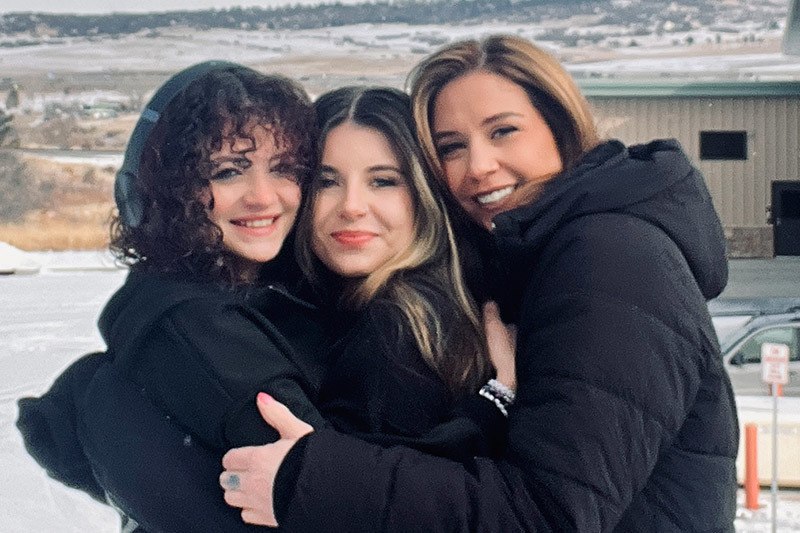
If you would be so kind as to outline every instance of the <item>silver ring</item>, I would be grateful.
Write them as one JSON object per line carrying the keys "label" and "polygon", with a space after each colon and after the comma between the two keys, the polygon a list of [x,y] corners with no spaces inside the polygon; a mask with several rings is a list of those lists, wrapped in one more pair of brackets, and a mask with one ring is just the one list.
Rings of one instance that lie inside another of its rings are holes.
{"label": "silver ring", "polygon": [[226,490],[238,490],[240,487],[240,478],[238,474],[229,474],[227,478],[224,483]]}

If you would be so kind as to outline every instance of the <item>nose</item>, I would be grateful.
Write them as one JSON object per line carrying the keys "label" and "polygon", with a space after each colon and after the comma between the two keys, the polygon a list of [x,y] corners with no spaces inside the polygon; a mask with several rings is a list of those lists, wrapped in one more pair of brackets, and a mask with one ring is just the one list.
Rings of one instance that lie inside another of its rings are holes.
{"label": "nose", "polygon": [[485,143],[474,142],[469,145],[468,155],[467,177],[474,181],[478,181],[489,175],[498,169],[499,165],[493,149]]}
{"label": "nose", "polygon": [[364,216],[367,212],[367,192],[362,187],[350,185],[345,187],[344,194],[341,203],[341,216],[348,220],[353,220]]}
{"label": "nose", "polygon": [[259,176],[252,176],[247,182],[247,189],[243,197],[245,204],[249,207],[257,209],[269,206],[277,197],[274,180],[269,176],[257,175]]}

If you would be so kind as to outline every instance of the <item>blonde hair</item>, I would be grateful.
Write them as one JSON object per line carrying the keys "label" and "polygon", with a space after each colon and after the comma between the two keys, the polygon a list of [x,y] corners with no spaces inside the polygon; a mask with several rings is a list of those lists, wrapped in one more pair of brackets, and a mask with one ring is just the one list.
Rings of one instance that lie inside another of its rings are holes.
{"label": "blonde hair", "polygon": [[[408,79],[417,131],[426,159],[441,179],[444,175],[433,139],[431,128],[434,101],[444,86],[463,75],[479,70],[495,74],[514,82],[525,90],[532,104],[542,116],[553,134],[565,169],[573,167],[584,154],[599,143],[599,137],[589,105],[570,75],[553,56],[525,39],[507,35],[494,35],[481,40],[464,40],[447,45],[424,59],[411,71]],[[519,192],[524,196],[534,196],[542,182],[531,184],[532,191],[523,186]]]}
{"label": "blonde hair", "polygon": [[[454,393],[475,390],[488,378],[490,369],[482,324],[474,302],[465,288],[459,257],[451,224],[443,203],[443,189],[432,177],[416,138],[408,94],[388,88],[345,87],[325,94],[314,103],[321,132],[319,144],[323,145],[329,132],[343,123],[350,122],[374,129],[385,137],[395,151],[411,192],[414,212],[414,239],[409,247],[366,276],[347,283],[341,300],[351,309],[361,309],[378,296],[395,304],[406,320],[422,356]],[[317,180],[312,180],[297,226],[297,249],[298,262],[312,283],[320,281],[318,269],[321,265],[311,249],[314,200],[318,192]],[[430,288],[445,298],[431,302]],[[425,281],[425,288],[413,277],[417,271]]]}

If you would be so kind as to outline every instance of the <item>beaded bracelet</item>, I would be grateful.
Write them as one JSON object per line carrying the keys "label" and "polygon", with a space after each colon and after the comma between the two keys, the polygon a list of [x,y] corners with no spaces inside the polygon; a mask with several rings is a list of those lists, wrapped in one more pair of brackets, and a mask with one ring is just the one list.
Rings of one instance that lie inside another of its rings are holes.
{"label": "beaded bracelet", "polygon": [[507,408],[503,401],[493,395],[487,390],[486,385],[479,390],[478,394],[483,397],[492,402],[502,414],[506,417],[508,417],[508,413]]}
{"label": "beaded bracelet", "polygon": [[514,390],[513,390],[497,380],[498,379],[491,379],[487,382],[486,386],[490,387],[496,394],[505,398],[508,404],[512,404],[515,400],[515,394]]}
{"label": "beaded bracelet", "polygon": [[492,402],[505,417],[508,417],[508,409],[513,403],[515,399],[515,392],[495,379],[491,379],[488,383],[483,386],[479,391],[479,395]]}

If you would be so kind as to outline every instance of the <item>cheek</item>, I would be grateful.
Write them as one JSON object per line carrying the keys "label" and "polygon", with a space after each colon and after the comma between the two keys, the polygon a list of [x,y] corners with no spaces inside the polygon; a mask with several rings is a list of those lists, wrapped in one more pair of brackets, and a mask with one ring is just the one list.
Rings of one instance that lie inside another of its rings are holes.
{"label": "cheek", "polygon": [[415,231],[414,227],[415,221],[415,212],[412,199],[409,193],[405,193],[402,198],[395,204],[400,206],[400,210],[396,213],[396,219],[398,222],[398,226],[402,233],[403,241],[409,246],[414,240]]}
{"label": "cheek", "polygon": [[224,186],[219,186],[212,184],[201,192],[199,198],[202,203],[207,207],[208,211],[212,217],[218,217],[221,212],[225,210],[228,203],[227,199],[231,194],[226,194],[226,190]]}
{"label": "cheek", "polygon": [[442,167],[445,182],[449,190],[455,194],[461,187],[464,182],[464,173],[462,169],[462,165],[456,160],[442,162]]}
{"label": "cheek", "polygon": [[301,190],[299,185],[291,182],[283,186],[281,193],[282,202],[284,207],[287,211],[292,211],[296,213],[299,207],[301,200]]}
{"label": "cheek", "polygon": [[312,210],[311,225],[311,247],[313,252],[318,256],[323,255],[324,247],[322,236],[326,234],[325,223],[326,202],[319,197],[317,197],[312,206],[308,206]]}

